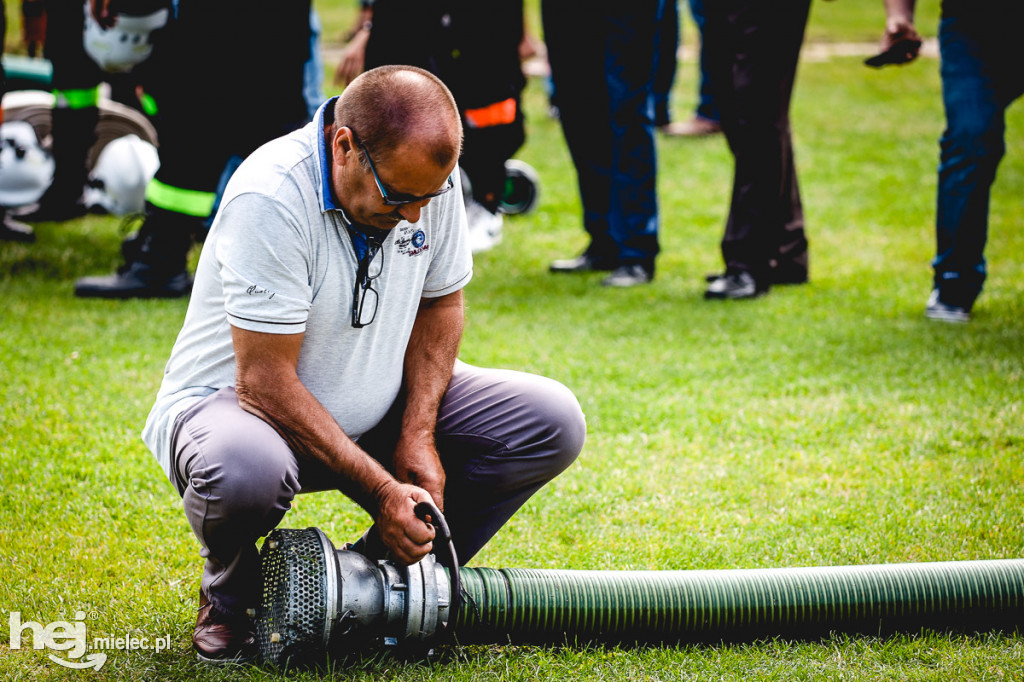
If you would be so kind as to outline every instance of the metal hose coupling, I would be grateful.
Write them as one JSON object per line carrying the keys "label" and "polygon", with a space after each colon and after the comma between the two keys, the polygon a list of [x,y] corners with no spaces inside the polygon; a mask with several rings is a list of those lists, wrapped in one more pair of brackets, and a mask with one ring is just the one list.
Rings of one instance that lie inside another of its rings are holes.
{"label": "metal hose coupling", "polygon": [[257,616],[257,639],[262,659],[275,665],[317,663],[329,655],[390,649],[424,650],[440,639],[456,611],[451,595],[459,593],[458,561],[448,528],[440,511],[430,503],[417,504],[416,514],[432,523],[437,530],[434,543],[449,553],[451,572],[430,555],[407,567],[385,560],[373,561],[356,552],[336,548],[320,529],[276,529],[268,535],[260,552],[263,581],[262,603]]}

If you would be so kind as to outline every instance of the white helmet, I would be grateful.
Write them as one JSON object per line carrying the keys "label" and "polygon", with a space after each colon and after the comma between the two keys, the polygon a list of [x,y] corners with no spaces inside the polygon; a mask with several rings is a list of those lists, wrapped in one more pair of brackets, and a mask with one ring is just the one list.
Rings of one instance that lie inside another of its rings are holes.
{"label": "white helmet", "polygon": [[167,24],[170,13],[167,7],[145,15],[133,16],[118,12],[115,24],[109,28],[105,28],[98,23],[90,8],[90,1],[86,0],[84,8],[85,14],[85,28],[83,40],[86,53],[105,71],[113,73],[128,71],[149,57],[153,48],[151,33]]}
{"label": "white helmet", "polygon": [[0,205],[9,208],[29,205],[38,201],[53,181],[55,166],[52,156],[41,147],[33,126],[26,121],[8,121],[0,125]]}
{"label": "white helmet", "polygon": [[83,196],[86,207],[94,211],[98,209],[111,214],[120,215],[142,212],[144,208],[146,186],[154,176],[160,164],[157,148],[135,135],[131,134],[114,139],[104,146],[91,171]]}

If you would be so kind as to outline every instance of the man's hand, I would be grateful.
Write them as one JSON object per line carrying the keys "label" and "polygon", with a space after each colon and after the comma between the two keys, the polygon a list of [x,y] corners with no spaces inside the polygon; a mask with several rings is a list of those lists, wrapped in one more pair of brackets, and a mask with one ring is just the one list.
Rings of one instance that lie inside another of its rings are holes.
{"label": "man's hand", "polygon": [[433,527],[425,521],[417,517],[414,510],[417,503],[431,500],[431,495],[425,490],[413,485],[390,481],[375,492],[378,510],[376,522],[380,538],[396,559],[407,565],[415,563],[431,552],[435,532]]}
{"label": "man's hand", "polygon": [[890,64],[905,64],[917,58],[923,40],[916,30],[913,19],[914,11],[914,0],[886,0],[885,4],[887,17],[884,32],[879,45],[879,53],[865,61],[868,66],[880,67]]}
{"label": "man's hand", "polygon": [[334,75],[334,85],[347,85],[364,71],[367,45],[369,40],[373,17],[373,11],[372,7],[364,7],[357,19]]}
{"label": "man's hand", "polygon": [[394,474],[399,481],[420,487],[429,493],[438,509],[443,510],[443,500],[446,477],[432,437],[425,435],[417,442],[404,433],[395,450],[393,461]]}
{"label": "man's hand", "polygon": [[364,71],[365,63],[366,48],[369,38],[369,32],[365,30],[360,30],[353,37],[343,50],[342,55],[334,75],[334,85],[347,85]]}

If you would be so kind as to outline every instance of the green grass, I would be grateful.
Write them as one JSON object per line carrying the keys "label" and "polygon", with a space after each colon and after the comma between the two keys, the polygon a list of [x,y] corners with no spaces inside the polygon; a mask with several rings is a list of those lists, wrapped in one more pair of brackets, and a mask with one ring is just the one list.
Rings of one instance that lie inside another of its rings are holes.
{"label": "green grass", "polygon": [[[1024,109],[1019,102],[1009,111],[1008,153],[993,192],[989,283],[969,326],[930,323],[921,314],[930,283],[937,141],[943,125],[935,60],[881,73],[865,69],[856,58],[801,65],[793,110],[797,154],[812,251],[812,284],[778,289],[756,302],[702,301],[703,274],[721,268],[718,250],[731,178],[731,159],[722,139],[659,140],[663,251],[654,284],[625,292],[602,290],[597,276],[550,276],[546,264],[584,247],[574,176],[558,125],[546,117],[539,83],[528,91],[529,141],[520,154],[543,176],[540,210],[507,220],[503,245],[477,259],[462,357],[472,363],[524,369],[558,378],[576,391],[589,420],[588,443],[579,462],[532,500],[473,562],[477,566],[600,569],[709,569],[1011,558],[1024,552],[1024,232]],[[41,224],[36,245],[0,244],[0,481],[0,616],[17,609],[25,620],[51,622],[85,610],[89,636],[171,636],[170,652],[113,652],[100,672],[67,671],[34,650],[9,650],[6,621],[0,617],[0,677],[7,679],[277,679],[263,669],[208,670],[194,663],[189,648],[201,562],[175,493],[138,437],[187,303],[76,301],[70,291],[77,276],[109,271],[118,263],[119,220],[91,217],[63,224]],[[470,647],[433,666],[370,658],[336,672],[344,680],[1022,679],[1024,639],[1013,635],[950,636],[928,633],[885,639],[835,637],[809,643],[773,641],[740,646],[621,648]],[[284,525],[321,527],[338,543],[361,533],[367,518],[339,494],[299,496]],[[682,68],[676,111],[692,108],[693,64]],[[814,9],[837,12],[856,2],[841,0]]]}

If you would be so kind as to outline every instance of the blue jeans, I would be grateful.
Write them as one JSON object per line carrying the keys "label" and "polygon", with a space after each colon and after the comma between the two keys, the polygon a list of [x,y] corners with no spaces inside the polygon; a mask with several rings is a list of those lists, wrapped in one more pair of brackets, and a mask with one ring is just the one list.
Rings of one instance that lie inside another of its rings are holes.
{"label": "blue jeans", "polygon": [[589,255],[609,266],[638,263],[652,270],[658,249],[658,211],[656,193],[656,169],[653,124],[653,97],[659,22],[665,10],[666,0],[637,0],[627,3],[601,2],[581,8],[559,0],[544,0],[541,10],[554,87],[554,95],[567,144],[577,172],[585,228],[590,235]]}
{"label": "blue jeans", "polygon": [[935,286],[939,289],[941,302],[970,309],[982,289],[986,276],[986,262],[983,254],[987,238],[990,189],[999,163],[1005,152],[1005,110],[1024,90],[1024,71],[1014,66],[1019,60],[1018,37],[1012,34],[1017,25],[996,22],[978,13],[974,16],[944,16],[940,24],[941,71],[946,127],[940,141],[936,227],[937,254],[932,263]]}
{"label": "blue jeans", "polygon": [[699,31],[701,38],[699,57],[700,82],[699,91],[699,99],[696,111],[697,117],[719,122],[720,116],[714,97],[713,81],[710,75],[707,65],[708,58],[707,43],[704,37],[705,17],[705,0],[689,0],[690,13]]}

